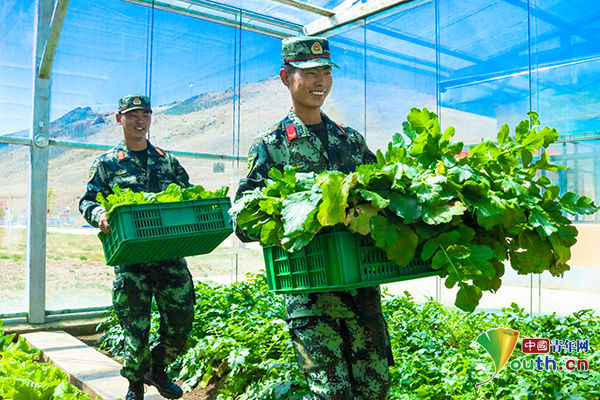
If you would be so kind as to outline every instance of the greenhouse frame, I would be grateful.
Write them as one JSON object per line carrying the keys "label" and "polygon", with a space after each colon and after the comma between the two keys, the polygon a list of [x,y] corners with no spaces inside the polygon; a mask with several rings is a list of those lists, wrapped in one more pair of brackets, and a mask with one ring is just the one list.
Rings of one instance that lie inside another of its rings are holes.
{"label": "greenhouse frame", "polygon": [[[517,398],[517,386],[527,398],[598,399],[597,338],[584,336],[597,328],[600,309],[600,252],[596,241],[600,234],[600,36],[600,3],[580,0],[5,0],[0,8],[0,338],[0,359],[5,349],[4,328],[16,326],[42,330],[54,323],[85,321],[110,313],[114,271],[107,263],[98,231],[79,214],[79,201],[95,171],[91,163],[124,137],[116,117],[120,98],[128,94],[146,95],[152,100],[152,127],[148,134],[153,144],[175,155],[189,174],[191,182],[212,191],[227,185],[232,203],[241,179],[252,169],[254,159],[247,154],[256,137],[269,129],[290,111],[290,94],[280,79],[282,38],[320,35],[330,41],[333,87],[322,109],[345,134],[342,124],[358,131],[382,164],[403,135],[412,139],[408,114],[434,112],[445,138],[455,128],[453,161],[470,157],[469,151],[536,132],[546,126],[559,131],[549,145],[543,137],[537,148],[514,163],[549,166],[535,176],[536,182],[546,182],[545,201],[560,204],[559,224],[570,227],[560,232],[539,216],[526,215],[538,232],[547,232],[545,246],[567,260],[570,269],[561,274],[517,273],[508,259],[494,266],[484,260],[492,275],[503,269],[501,287],[484,292],[472,314],[456,298],[463,285],[430,273],[422,278],[383,283],[384,314],[389,326],[396,364],[389,399],[468,397],[474,383],[489,374],[454,352],[450,364],[427,366],[417,358],[426,353],[439,362],[444,356],[437,332],[455,340],[484,326],[512,335],[523,343],[563,332],[548,352],[561,353],[560,343],[586,363],[563,381],[560,373],[520,374],[528,369],[524,356],[509,363],[511,375],[485,387],[503,399]],[[284,310],[261,279],[273,264],[259,242],[244,243],[233,233],[211,252],[186,258],[199,297],[222,296],[219,305],[260,286],[256,302],[268,318],[249,313],[257,321],[244,329],[258,329],[271,317],[273,323],[262,333],[271,366],[254,361],[246,383],[226,381],[242,370],[254,351],[235,347],[223,358],[209,361],[230,368],[217,377],[216,367],[196,376],[177,376],[190,389],[220,381],[229,398],[295,399],[286,395],[308,389],[290,362],[269,358],[270,351],[293,358],[290,341],[268,330],[286,326],[269,308]],[[514,257],[532,260],[531,247],[514,242]],[[576,242],[562,247],[554,241],[571,235],[570,224],[576,228]],[[203,363],[181,358],[175,363],[183,369]],[[530,189],[509,181],[504,192]],[[387,200],[370,193],[361,196],[374,203]],[[444,344],[473,357],[471,348]],[[111,313],[106,322],[112,331],[119,324]],[[441,162],[437,166],[441,176],[449,166]],[[0,399],[4,376],[0,364]],[[397,351],[408,358],[399,363]],[[371,218],[368,233],[376,226]]]}

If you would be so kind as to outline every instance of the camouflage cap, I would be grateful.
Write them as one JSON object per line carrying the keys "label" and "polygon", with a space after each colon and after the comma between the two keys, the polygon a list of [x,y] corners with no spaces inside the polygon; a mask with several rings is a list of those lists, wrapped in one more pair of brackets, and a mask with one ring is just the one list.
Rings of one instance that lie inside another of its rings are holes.
{"label": "camouflage cap", "polygon": [[340,67],[330,60],[330,53],[328,40],[322,37],[302,36],[304,37],[292,37],[284,38],[282,42],[282,62],[298,68],[306,69],[324,66]]}
{"label": "camouflage cap", "polygon": [[146,96],[138,95],[126,95],[119,100],[119,109],[118,113],[123,114],[130,111],[138,109],[142,109],[147,111],[151,113],[152,111],[151,107],[150,98]]}

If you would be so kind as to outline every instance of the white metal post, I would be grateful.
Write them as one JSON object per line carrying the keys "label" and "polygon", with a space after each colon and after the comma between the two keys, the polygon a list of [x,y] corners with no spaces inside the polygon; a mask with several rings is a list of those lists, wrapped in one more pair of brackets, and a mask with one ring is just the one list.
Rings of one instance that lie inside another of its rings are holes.
{"label": "white metal post", "polygon": [[55,5],[54,0],[38,0],[38,13],[36,35],[33,105],[33,124],[31,132],[30,165],[30,198],[28,210],[27,269],[28,313],[28,319],[30,323],[45,323],[46,234],[47,230],[47,205],[49,137],[50,109],[50,73],[55,50],[69,0],[58,0]]}

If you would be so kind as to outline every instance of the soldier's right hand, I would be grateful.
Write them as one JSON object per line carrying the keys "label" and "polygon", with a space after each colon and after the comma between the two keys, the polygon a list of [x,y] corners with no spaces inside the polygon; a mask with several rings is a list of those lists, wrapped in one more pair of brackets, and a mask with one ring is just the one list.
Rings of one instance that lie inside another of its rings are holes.
{"label": "soldier's right hand", "polygon": [[111,229],[106,216],[106,212],[105,212],[101,214],[99,220],[99,227],[101,231],[107,234],[111,232]]}

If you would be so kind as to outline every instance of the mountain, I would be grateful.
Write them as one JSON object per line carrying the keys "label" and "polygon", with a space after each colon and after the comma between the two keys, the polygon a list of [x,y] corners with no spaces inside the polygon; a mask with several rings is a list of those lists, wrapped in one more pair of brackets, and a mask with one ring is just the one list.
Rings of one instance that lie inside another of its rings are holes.
{"label": "mountain", "polygon": [[50,124],[50,135],[53,139],[86,141],[84,139],[95,134],[98,130],[103,129],[104,124],[106,124],[106,119],[110,113],[101,113],[95,112],[88,106],[85,107],[77,107],[62,116]]}

